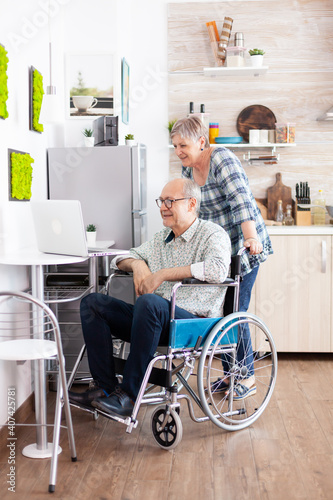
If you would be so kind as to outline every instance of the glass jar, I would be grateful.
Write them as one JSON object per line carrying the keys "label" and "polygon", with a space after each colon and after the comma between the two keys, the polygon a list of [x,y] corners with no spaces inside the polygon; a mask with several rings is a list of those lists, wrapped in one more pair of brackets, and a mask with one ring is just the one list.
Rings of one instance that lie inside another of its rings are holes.
{"label": "glass jar", "polygon": [[277,205],[277,209],[275,219],[278,222],[283,222],[283,215],[282,200],[278,200]]}
{"label": "glass jar", "polygon": [[325,225],[326,217],[326,201],[324,197],[323,190],[321,189],[320,188],[317,197],[314,199],[313,204],[315,205],[313,209],[313,221],[314,225]]}
{"label": "glass jar", "polygon": [[291,205],[288,204],[286,207],[286,213],[283,219],[283,225],[285,225],[289,226],[294,225],[294,220],[292,216],[292,209]]}

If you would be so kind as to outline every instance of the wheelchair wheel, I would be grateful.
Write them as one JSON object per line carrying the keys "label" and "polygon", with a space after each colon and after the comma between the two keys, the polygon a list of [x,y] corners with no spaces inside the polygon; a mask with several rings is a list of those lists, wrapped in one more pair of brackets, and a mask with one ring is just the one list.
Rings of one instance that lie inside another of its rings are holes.
{"label": "wheelchair wheel", "polygon": [[[276,382],[277,357],[274,342],[268,329],[260,319],[252,314],[244,312],[237,312],[229,315],[215,325],[209,335],[203,347],[198,366],[198,388],[200,399],[207,416],[218,426],[227,430],[240,430],[252,424],[262,413],[270,400]],[[251,359],[254,363],[251,368]]]}
{"label": "wheelchair wheel", "polygon": [[161,448],[169,450],[174,448],[178,445],[182,438],[182,433],[183,431],[181,419],[176,411],[172,409],[168,410],[167,406],[160,406],[153,412],[151,421],[153,434],[154,438],[157,443]]}

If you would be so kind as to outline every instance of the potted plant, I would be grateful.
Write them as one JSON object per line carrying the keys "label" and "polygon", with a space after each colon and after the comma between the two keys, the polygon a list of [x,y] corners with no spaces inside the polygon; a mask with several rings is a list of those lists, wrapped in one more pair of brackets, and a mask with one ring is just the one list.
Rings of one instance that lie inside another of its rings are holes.
{"label": "potted plant", "polygon": [[86,227],[86,236],[88,247],[92,247],[96,245],[96,238],[97,230],[95,225],[93,224],[88,224]]}
{"label": "potted plant", "polygon": [[171,145],[171,132],[174,125],[178,120],[179,119],[173,119],[175,120],[170,120],[167,127],[169,132],[169,139]]}
{"label": "potted plant", "polygon": [[86,147],[93,147],[94,145],[93,129],[84,129],[82,133],[83,133],[84,137],[84,143]]}
{"label": "potted plant", "polygon": [[249,51],[251,61],[251,65],[254,67],[259,67],[263,65],[263,57],[265,53],[265,51],[264,50],[255,48],[250,50]]}
{"label": "potted plant", "polygon": [[125,137],[125,141],[126,145],[130,146],[134,146],[136,143],[136,141],[134,139],[134,135],[132,134],[127,134]]}

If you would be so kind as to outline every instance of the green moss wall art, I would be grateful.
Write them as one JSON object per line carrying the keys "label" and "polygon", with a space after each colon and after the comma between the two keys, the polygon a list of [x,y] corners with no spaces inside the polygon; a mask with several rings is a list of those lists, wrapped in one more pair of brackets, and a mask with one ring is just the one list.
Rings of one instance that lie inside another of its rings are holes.
{"label": "green moss wall art", "polygon": [[8,80],[7,73],[7,67],[9,59],[8,60],[6,48],[0,44],[0,118],[5,119],[8,117],[7,104],[8,95],[7,78]]}
{"label": "green moss wall art", "polygon": [[10,173],[9,178],[10,179],[9,186],[9,200],[14,201],[25,201],[30,200],[31,196],[32,176],[34,159],[30,155],[30,154],[8,149],[9,165],[9,169]]}
{"label": "green moss wall art", "polygon": [[40,133],[43,132],[43,125],[39,123],[40,114],[44,92],[43,87],[43,78],[40,72],[38,72],[33,66],[30,69],[30,118],[30,130],[32,130]]}

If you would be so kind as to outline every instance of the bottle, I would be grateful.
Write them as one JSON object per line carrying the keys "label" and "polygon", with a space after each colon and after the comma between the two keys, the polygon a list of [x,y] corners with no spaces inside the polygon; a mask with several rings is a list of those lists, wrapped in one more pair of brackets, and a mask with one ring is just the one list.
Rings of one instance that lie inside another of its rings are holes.
{"label": "bottle", "polygon": [[275,219],[278,222],[283,222],[283,215],[282,200],[278,200],[277,205],[277,209]]}
{"label": "bottle", "polygon": [[215,138],[219,136],[219,123],[209,123],[209,140],[210,144],[215,144]]}
{"label": "bottle", "polygon": [[314,205],[317,205],[314,207],[313,214],[313,223],[316,225],[325,225],[326,204],[326,200],[324,199],[323,190],[321,189],[320,188],[317,196],[314,201]]}
{"label": "bottle", "polygon": [[286,207],[286,213],[283,219],[283,225],[285,225],[289,226],[294,225],[294,220],[292,216],[292,209],[291,205],[288,204]]}
{"label": "bottle", "polygon": [[244,36],[242,32],[236,32],[234,38],[234,45],[240,47],[244,47]]}
{"label": "bottle", "polygon": [[201,104],[200,107],[200,113],[205,113],[205,104]]}
{"label": "bottle", "polygon": [[194,102],[190,102],[189,105],[189,113],[192,114],[194,113]]}

